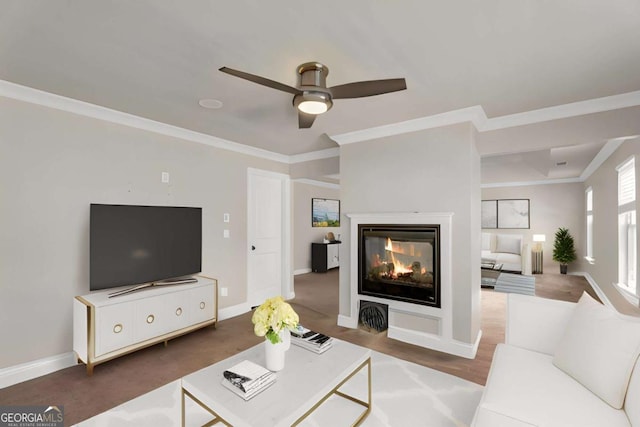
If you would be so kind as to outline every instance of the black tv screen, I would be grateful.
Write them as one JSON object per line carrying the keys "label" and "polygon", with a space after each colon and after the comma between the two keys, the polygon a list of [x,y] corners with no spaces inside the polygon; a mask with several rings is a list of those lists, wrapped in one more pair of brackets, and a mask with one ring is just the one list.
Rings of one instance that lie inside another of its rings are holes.
{"label": "black tv screen", "polygon": [[135,285],[186,276],[201,272],[202,234],[202,208],[186,207],[142,206],[122,205],[90,204],[90,290],[96,290],[127,285]]}

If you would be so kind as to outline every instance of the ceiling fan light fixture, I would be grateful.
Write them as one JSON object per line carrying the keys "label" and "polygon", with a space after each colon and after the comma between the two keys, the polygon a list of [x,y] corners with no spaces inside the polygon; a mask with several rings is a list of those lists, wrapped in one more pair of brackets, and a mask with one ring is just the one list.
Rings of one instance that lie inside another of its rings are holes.
{"label": "ceiling fan light fixture", "polygon": [[324,113],[330,109],[333,104],[329,94],[321,92],[310,91],[306,91],[301,94],[294,97],[294,104],[299,111],[308,114],[316,115]]}

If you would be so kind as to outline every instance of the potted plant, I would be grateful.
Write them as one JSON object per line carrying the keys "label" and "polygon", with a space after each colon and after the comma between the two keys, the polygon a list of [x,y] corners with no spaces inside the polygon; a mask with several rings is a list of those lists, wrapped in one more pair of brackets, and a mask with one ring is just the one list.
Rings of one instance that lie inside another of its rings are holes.
{"label": "potted plant", "polygon": [[567,228],[560,227],[555,234],[555,237],[553,253],[553,260],[560,263],[560,270],[561,274],[566,274],[568,264],[576,260],[577,258],[574,245],[574,240]]}

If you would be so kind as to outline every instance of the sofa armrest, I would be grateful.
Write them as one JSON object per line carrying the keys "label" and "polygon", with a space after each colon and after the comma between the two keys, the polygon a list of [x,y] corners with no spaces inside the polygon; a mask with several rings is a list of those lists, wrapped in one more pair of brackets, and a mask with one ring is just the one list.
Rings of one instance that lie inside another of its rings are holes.
{"label": "sofa armrest", "polygon": [[575,306],[575,303],[510,293],[507,298],[507,316],[505,336],[505,342],[511,345],[547,354],[553,355],[557,345],[562,338],[567,324]]}

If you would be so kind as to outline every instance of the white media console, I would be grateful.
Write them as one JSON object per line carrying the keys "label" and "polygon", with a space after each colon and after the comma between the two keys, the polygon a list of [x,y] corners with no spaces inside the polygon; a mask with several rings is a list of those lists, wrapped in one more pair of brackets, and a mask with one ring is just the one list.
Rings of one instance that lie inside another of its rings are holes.
{"label": "white media console", "polygon": [[79,362],[86,363],[88,376],[92,374],[94,366],[120,356],[163,341],[167,344],[167,340],[203,327],[217,324],[217,280],[197,275],[197,283],[156,286],[110,298],[109,294],[126,288],[108,289],[73,298],[74,316],[73,347]]}

